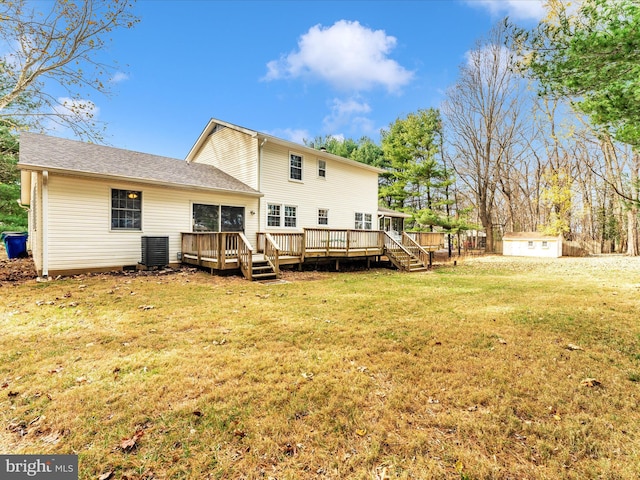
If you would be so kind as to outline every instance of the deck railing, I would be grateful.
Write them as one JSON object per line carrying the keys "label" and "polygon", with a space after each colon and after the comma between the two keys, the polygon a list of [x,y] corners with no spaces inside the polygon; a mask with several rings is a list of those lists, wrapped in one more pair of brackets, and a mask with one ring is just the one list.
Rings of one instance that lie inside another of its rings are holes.
{"label": "deck railing", "polygon": [[354,250],[369,250],[374,251],[383,249],[382,231],[367,230],[335,229],[324,229],[304,228],[305,242],[305,250],[326,251],[327,256],[331,256],[332,251],[340,250],[348,253]]}
{"label": "deck railing", "polygon": [[272,234],[266,233],[264,237],[265,244],[264,253],[266,259],[269,263],[273,269],[277,276],[281,275],[280,274],[280,256],[281,252],[279,247],[276,243],[274,238],[273,238]]}
{"label": "deck railing", "polygon": [[227,261],[234,262],[238,260],[239,252],[238,248],[240,232],[188,232],[182,234],[181,249],[183,256],[195,256],[199,265],[204,261],[215,266],[213,267],[221,270],[226,268]]}
{"label": "deck railing", "polygon": [[444,233],[438,232],[403,232],[403,235],[407,235],[409,237],[426,250],[437,250],[444,247]]}
{"label": "deck railing", "polygon": [[244,233],[238,233],[237,241],[238,243],[238,259],[240,268],[243,274],[247,279],[252,280],[253,268],[252,262],[253,258],[253,250],[249,242]]}
{"label": "deck railing", "polygon": [[416,257],[425,266],[431,266],[431,257],[430,253],[423,248],[420,244],[405,232],[403,232],[402,237],[402,245]]}

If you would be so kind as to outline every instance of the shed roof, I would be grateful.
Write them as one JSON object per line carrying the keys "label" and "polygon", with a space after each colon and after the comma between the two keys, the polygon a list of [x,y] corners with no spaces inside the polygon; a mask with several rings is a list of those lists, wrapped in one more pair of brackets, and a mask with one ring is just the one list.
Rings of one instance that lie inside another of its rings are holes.
{"label": "shed roof", "polygon": [[503,234],[503,240],[558,240],[560,236],[546,235],[540,232],[511,232]]}
{"label": "shed roof", "polygon": [[83,176],[108,178],[179,187],[239,193],[260,197],[262,194],[224,172],[210,165],[191,163],[181,160],[105,146],[27,132],[22,132],[20,136],[20,151],[18,167],[24,170],[42,170]]}

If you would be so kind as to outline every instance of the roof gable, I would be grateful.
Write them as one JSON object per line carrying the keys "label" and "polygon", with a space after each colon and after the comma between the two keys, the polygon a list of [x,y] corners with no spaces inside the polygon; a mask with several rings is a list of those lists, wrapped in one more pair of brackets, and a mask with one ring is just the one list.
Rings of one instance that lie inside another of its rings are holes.
{"label": "roof gable", "polygon": [[386,170],[377,167],[319,150],[273,136],[268,134],[262,133],[213,118],[212,117],[186,156],[186,162],[192,162],[206,141],[218,126],[234,129],[256,138],[260,139],[261,143],[265,141],[268,143],[278,144],[299,152],[304,153],[354,166],[377,173],[382,173]]}
{"label": "roof gable", "polygon": [[27,132],[20,134],[20,151],[18,167],[24,170],[46,170],[86,176],[131,180],[147,183],[221,191],[243,193],[256,196],[260,193],[226,173],[210,165],[191,163],[181,160],[60,138]]}

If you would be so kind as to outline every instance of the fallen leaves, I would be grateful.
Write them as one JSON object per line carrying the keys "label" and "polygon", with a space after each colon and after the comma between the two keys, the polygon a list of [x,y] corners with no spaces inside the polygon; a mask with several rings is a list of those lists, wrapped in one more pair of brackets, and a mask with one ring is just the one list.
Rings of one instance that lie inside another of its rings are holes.
{"label": "fallen leaves", "polygon": [[594,378],[585,378],[580,382],[582,386],[593,388],[591,387],[597,387],[602,386],[601,382]]}
{"label": "fallen leaves", "polygon": [[144,434],[144,430],[138,429],[131,437],[123,439],[118,447],[125,453],[129,453],[135,450],[138,446],[138,442]]}

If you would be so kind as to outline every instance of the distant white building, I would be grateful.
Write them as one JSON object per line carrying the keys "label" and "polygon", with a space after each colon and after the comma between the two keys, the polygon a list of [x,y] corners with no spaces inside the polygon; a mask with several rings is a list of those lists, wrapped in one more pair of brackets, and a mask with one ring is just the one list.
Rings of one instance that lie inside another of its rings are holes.
{"label": "distant white building", "polygon": [[553,236],[547,235],[537,232],[514,232],[512,233],[506,233],[503,237],[503,256],[510,256],[543,257],[554,258],[562,257],[562,236]]}

